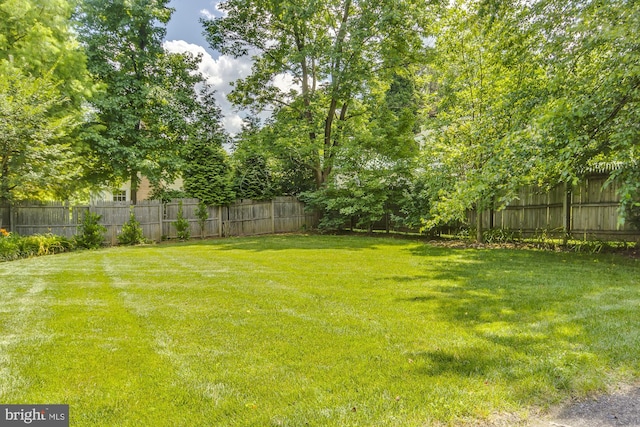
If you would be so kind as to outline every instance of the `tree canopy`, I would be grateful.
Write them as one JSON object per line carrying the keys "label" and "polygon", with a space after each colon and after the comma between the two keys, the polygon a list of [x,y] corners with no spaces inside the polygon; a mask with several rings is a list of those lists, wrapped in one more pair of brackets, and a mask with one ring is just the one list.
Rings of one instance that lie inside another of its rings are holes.
{"label": "tree canopy", "polygon": [[15,1],[3,0],[0,4],[0,200],[36,198],[67,197],[76,189],[82,163],[73,137],[76,127],[82,119],[82,103],[91,90],[84,54],[76,40],[71,21],[72,6],[68,0],[35,0]]}
{"label": "tree canopy", "polygon": [[181,152],[188,138],[191,124],[197,119],[198,99],[195,85],[203,81],[202,76],[196,72],[199,59],[187,54],[167,53],[161,45],[166,32],[165,26],[171,17],[172,9],[167,6],[169,1],[84,0],[81,5],[79,17],[83,30],[81,38],[86,46],[89,69],[102,85],[104,89],[91,100],[94,112],[87,136],[100,167],[93,170],[93,179],[114,182],[130,181],[132,198],[135,203],[140,176],[146,176],[152,183],[171,182],[176,178],[183,165]]}
{"label": "tree canopy", "polygon": [[[357,224],[367,227],[381,219],[428,228],[466,220],[469,211],[500,209],[513,201],[522,185],[534,184],[548,189],[562,183],[568,189],[602,164],[609,165],[610,181],[618,183],[624,213],[640,211],[640,107],[640,48],[636,33],[640,25],[640,4],[623,0],[452,0],[319,0],[304,2],[265,0],[227,0],[219,3],[220,17],[201,20],[207,41],[221,54],[252,59],[251,73],[235,81],[228,99],[254,117],[230,145],[213,95],[215,90],[198,71],[201,58],[170,53],[163,48],[166,26],[173,12],[167,0],[0,0],[0,199],[67,196],[80,185],[130,182],[134,201],[139,178],[146,175],[157,188],[183,175],[186,191],[211,203],[228,203],[233,196],[263,198],[279,195],[302,194],[325,214],[322,222],[334,226]],[[477,238],[482,239],[482,222],[476,223]]]}
{"label": "tree canopy", "polygon": [[[211,46],[224,54],[237,56],[251,55],[254,61],[251,75],[236,82],[232,98],[238,104],[259,111],[268,106],[277,110],[277,119],[272,122],[273,126],[280,129],[274,143],[299,152],[299,158],[313,174],[317,189],[325,184],[333,170],[339,150],[354,133],[352,123],[367,110],[361,101],[379,80],[391,81],[392,76],[419,62],[425,49],[425,40],[428,35],[425,22],[428,22],[429,2],[414,0],[399,3],[394,1],[377,1],[330,0],[301,3],[261,0],[242,1],[228,0],[218,6],[226,13],[223,17],[202,21]],[[278,82],[283,80],[290,83],[283,88]]]}
{"label": "tree canopy", "polygon": [[605,162],[617,164],[611,179],[620,181],[622,202],[627,206],[640,202],[640,154],[638,147],[640,136],[639,120],[640,84],[640,46],[637,36],[637,29],[640,24],[640,4],[619,0],[584,2],[575,0],[566,2],[547,0],[539,2],[532,10],[537,28],[544,37],[536,48],[543,53],[546,72],[549,77],[547,98],[537,113],[535,122],[539,138],[543,141],[540,160],[536,168],[553,179],[571,182],[598,164]]}

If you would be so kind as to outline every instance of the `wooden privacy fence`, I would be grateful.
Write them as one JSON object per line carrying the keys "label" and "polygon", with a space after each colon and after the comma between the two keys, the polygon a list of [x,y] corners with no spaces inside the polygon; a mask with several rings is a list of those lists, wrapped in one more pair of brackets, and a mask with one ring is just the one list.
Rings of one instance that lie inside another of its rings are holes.
{"label": "wooden privacy fence", "polygon": [[[627,222],[623,226],[618,223],[620,201],[617,184],[613,183],[605,187],[608,176],[597,175],[587,178],[572,189],[562,185],[546,192],[535,186],[526,187],[520,190],[518,197],[502,210],[496,211],[486,211],[482,213],[483,229],[498,228],[520,231],[524,235],[533,235],[545,231],[547,235],[561,237],[567,231],[572,237],[586,240],[593,239],[640,241],[640,232]],[[475,212],[470,212],[470,224],[475,224]]]}
{"label": "wooden privacy fence", "polygon": [[73,205],[62,202],[39,203],[27,202],[17,203],[11,206],[0,207],[0,226],[21,235],[28,235],[49,233],[69,237],[76,235],[79,231],[85,213],[92,212],[101,216],[100,224],[106,226],[105,243],[115,244],[124,224],[129,220],[131,210],[140,223],[145,238],[156,241],[178,237],[174,224],[177,220],[180,201],[182,203],[183,215],[189,224],[192,237],[214,237],[237,236],[292,232],[313,228],[318,224],[316,215],[305,212],[304,204],[293,197],[279,197],[269,201],[240,200],[228,206],[208,206],[208,216],[202,231],[196,213],[198,200],[194,199],[175,200],[166,204],[156,201],[144,201],[134,205],[124,202],[100,202],[90,205]]}

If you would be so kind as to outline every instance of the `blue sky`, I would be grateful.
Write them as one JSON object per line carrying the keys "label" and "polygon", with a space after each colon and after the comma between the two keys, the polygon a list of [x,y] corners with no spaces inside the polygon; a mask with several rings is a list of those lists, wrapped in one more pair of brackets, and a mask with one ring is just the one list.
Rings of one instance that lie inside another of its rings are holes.
{"label": "blue sky", "polygon": [[[203,29],[199,18],[210,18],[214,16],[221,16],[221,12],[215,7],[221,0],[172,0],[168,5],[176,10],[167,26],[167,33],[164,48],[171,52],[189,52],[195,55],[201,55],[202,59],[199,70],[207,79],[216,91],[216,99],[223,115],[223,126],[233,136],[241,131],[243,113],[237,111],[226,97],[232,89],[231,82],[250,75],[252,62],[250,57],[235,58],[219,54],[211,49],[202,34]],[[287,91],[292,88],[293,82],[291,76],[281,75],[274,78],[274,84],[281,89]],[[260,115],[264,118],[270,115],[268,111]]]}
{"label": "blue sky", "polygon": [[202,33],[203,29],[199,21],[200,18],[204,16],[203,12],[212,14],[215,13],[215,5],[218,1],[208,0],[172,0],[168,5],[176,10],[167,26],[167,40],[181,40],[204,47],[214,58],[217,57],[217,53],[210,49]]}
{"label": "blue sky", "polygon": [[176,10],[167,26],[167,33],[164,45],[169,52],[189,52],[195,55],[202,54],[202,61],[199,70],[216,90],[216,99],[222,111],[224,128],[232,135],[236,134],[241,131],[242,120],[241,115],[228,100],[227,96],[231,90],[230,83],[249,74],[251,67],[251,58],[233,58],[219,54],[211,49],[202,34],[203,28],[199,21],[203,17],[220,16],[220,12],[216,8],[217,0],[172,0],[168,5]]}

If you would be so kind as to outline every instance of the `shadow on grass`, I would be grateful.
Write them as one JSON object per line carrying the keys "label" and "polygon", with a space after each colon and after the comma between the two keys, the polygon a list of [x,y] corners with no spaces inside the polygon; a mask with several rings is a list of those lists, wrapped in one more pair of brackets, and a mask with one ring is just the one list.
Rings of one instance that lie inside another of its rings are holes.
{"label": "shadow on grass", "polygon": [[[424,351],[416,351],[408,356],[422,362],[418,372],[430,376],[447,375],[497,379],[512,386],[514,396],[528,401],[534,396],[545,402],[572,394],[584,395],[604,388],[609,378],[619,371],[637,377],[640,373],[639,357],[628,358],[628,351],[640,355],[640,318],[636,315],[640,292],[637,263],[626,263],[619,258],[513,250],[483,250],[449,249],[449,257],[433,258],[434,254],[445,255],[428,247],[419,246],[409,249],[413,255],[425,258],[422,274],[403,276],[387,276],[388,280],[415,291],[414,295],[394,300],[407,312],[426,313],[451,330],[441,341],[425,345]],[[621,274],[612,282],[605,272],[616,270]],[[622,346],[627,350],[624,354],[618,349]]]}
{"label": "shadow on grass", "polygon": [[287,234],[279,235],[274,235],[229,237],[204,240],[193,240],[185,242],[177,242],[165,243],[166,246],[213,246],[218,250],[240,250],[260,252],[265,251],[290,250],[329,250],[333,249],[348,250],[375,250],[382,245],[406,245],[410,242],[406,239],[395,239],[382,236],[349,235]]}
{"label": "shadow on grass", "polygon": [[418,367],[417,371],[425,375],[432,376],[447,375],[454,374],[459,376],[468,377],[474,376],[485,377],[501,362],[498,357],[491,353],[484,352],[470,347],[461,352],[453,352],[446,350],[438,350],[412,353],[409,355]]}

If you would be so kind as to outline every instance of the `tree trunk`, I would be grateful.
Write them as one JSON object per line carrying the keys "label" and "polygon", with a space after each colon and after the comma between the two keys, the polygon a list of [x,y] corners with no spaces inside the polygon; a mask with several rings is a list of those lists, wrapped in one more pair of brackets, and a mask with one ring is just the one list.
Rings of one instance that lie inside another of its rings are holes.
{"label": "tree trunk", "polygon": [[139,180],[138,176],[136,172],[132,172],[130,180],[130,185],[131,203],[135,205],[136,203],[137,205],[137,193],[139,186]]}
{"label": "tree trunk", "polygon": [[10,200],[10,192],[11,192],[9,184],[9,172],[8,159],[5,157],[3,157],[2,162],[2,167],[0,173],[1,173],[0,182],[0,203],[5,204]]}
{"label": "tree trunk", "polygon": [[495,228],[495,221],[494,219],[495,215],[495,211],[492,207],[489,212],[490,217],[489,220],[489,229],[492,230]]}
{"label": "tree trunk", "polygon": [[[319,188],[324,186],[332,170],[332,165],[334,154],[334,149],[336,144],[333,139],[333,122],[336,115],[340,95],[342,64],[343,45],[347,36],[347,31],[348,19],[350,15],[352,0],[347,0],[344,5],[343,14],[340,26],[333,48],[335,54],[335,58],[331,65],[331,98],[325,119],[323,146],[323,156],[320,174],[316,173],[316,181]],[[348,103],[345,102],[342,107],[339,120],[345,120]]]}
{"label": "tree trunk", "polygon": [[477,243],[484,243],[483,234],[482,211],[480,208],[479,203],[476,208],[476,239]]}

